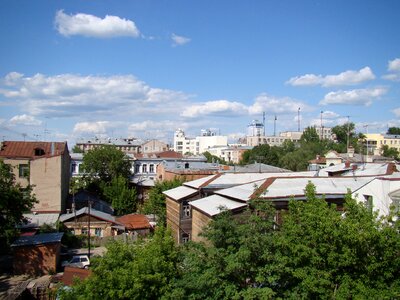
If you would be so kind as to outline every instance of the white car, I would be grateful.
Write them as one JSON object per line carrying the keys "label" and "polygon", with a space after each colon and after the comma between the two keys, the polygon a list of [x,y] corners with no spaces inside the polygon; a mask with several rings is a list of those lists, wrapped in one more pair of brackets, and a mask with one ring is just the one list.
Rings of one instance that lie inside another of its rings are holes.
{"label": "white car", "polygon": [[71,260],[62,262],[62,267],[67,267],[65,266],[80,268],[88,269],[88,268],[90,265],[90,261],[88,256],[86,255],[75,255],[77,256],[73,256]]}

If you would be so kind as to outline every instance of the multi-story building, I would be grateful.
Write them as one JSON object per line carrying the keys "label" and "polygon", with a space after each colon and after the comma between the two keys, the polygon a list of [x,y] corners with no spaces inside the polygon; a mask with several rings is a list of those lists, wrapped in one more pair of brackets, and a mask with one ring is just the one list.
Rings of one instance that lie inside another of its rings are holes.
{"label": "multi-story building", "polygon": [[141,152],[144,153],[151,153],[167,151],[169,150],[169,146],[165,143],[158,140],[153,139],[145,142],[141,145]]}
{"label": "multi-story building", "polygon": [[140,153],[143,142],[142,140],[134,138],[100,138],[96,137],[93,139],[78,139],[76,142],[76,146],[80,148],[84,153],[88,152],[90,150],[100,146],[110,145],[114,146],[118,149],[127,154],[132,153]]}
{"label": "multi-story building", "polygon": [[368,148],[368,151],[373,153],[377,151],[379,152],[381,151],[383,146],[386,145],[390,148],[394,148],[398,150],[400,153],[400,135],[382,134],[378,133],[375,133],[371,134],[365,134],[366,138],[366,140],[365,144]]}
{"label": "multi-story building", "polygon": [[0,159],[11,166],[17,183],[23,187],[29,184],[33,187],[33,191],[38,201],[34,206],[33,211],[47,213],[59,213],[64,211],[69,191],[70,169],[70,157],[67,144],[66,142],[33,142],[11,141],[3,141],[0,146]]}
{"label": "multi-story building", "polygon": [[216,146],[228,146],[228,140],[227,136],[221,136],[210,130],[202,130],[201,135],[194,138],[187,137],[182,129],[178,129],[175,133],[174,138],[174,151],[182,154],[186,154],[199,155],[205,152],[210,148]]}
{"label": "multi-story building", "polygon": [[244,152],[251,149],[252,147],[244,145],[237,145],[235,146],[228,146],[212,147],[208,149],[208,152],[210,152],[210,154],[214,155],[223,159],[227,162],[237,164],[241,162],[242,156]]}

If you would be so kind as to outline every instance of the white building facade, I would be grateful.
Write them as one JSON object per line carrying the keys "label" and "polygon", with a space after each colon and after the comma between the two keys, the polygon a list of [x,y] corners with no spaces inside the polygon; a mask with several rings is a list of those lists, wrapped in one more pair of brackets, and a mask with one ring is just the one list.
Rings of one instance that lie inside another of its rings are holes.
{"label": "white building facade", "polygon": [[189,153],[195,155],[199,155],[205,152],[209,149],[213,147],[224,146],[228,146],[228,140],[227,136],[216,135],[218,134],[209,130],[202,130],[201,135],[194,138],[187,137],[182,129],[178,129],[174,135],[174,151],[183,154],[187,154]]}

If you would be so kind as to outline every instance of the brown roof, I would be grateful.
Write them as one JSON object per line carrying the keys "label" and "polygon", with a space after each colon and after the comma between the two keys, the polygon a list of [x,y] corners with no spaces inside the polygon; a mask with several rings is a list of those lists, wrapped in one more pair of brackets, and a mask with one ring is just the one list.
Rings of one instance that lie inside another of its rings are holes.
{"label": "brown roof", "polygon": [[35,142],[13,141],[5,141],[1,143],[0,153],[0,157],[11,158],[27,158],[32,159],[62,155],[64,151],[68,151],[66,142]]}
{"label": "brown roof", "polygon": [[146,216],[141,214],[128,214],[117,218],[117,221],[121,223],[128,229],[140,229],[151,228],[151,226]]}
{"label": "brown roof", "polygon": [[73,284],[74,282],[74,278],[79,278],[81,281],[91,275],[91,271],[90,270],[77,268],[71,267],[67,267],[67,265],[64,269],[64,273],[61,281],[66,285],[69,286]]}

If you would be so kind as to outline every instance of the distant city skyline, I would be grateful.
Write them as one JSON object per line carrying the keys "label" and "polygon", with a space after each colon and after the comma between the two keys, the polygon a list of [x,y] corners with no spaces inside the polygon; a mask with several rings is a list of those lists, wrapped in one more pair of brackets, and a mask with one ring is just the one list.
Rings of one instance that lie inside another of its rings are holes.
{"label": "distant city skyline", "polygon": [[246,135],[247,125],[256,119],[262,122],[265,111],[266,135],[277,133],[319,124],[330,127],[350,121],[355,123],[357,131],[384,132],[390,127],[400,127],[400,2],[394,0],[382,1],[362,0],[346,1],[208,1],[86,1],[6,1],[0,2],[0,30],[3,41],[0,51],[0,138],[6,140],[66,140],[72,146],[77,138],[100,136],[157,139],[171,143],[175,130],[181,127],[189,137],[199,135],[201,129],[211,128],[233,140]]}

